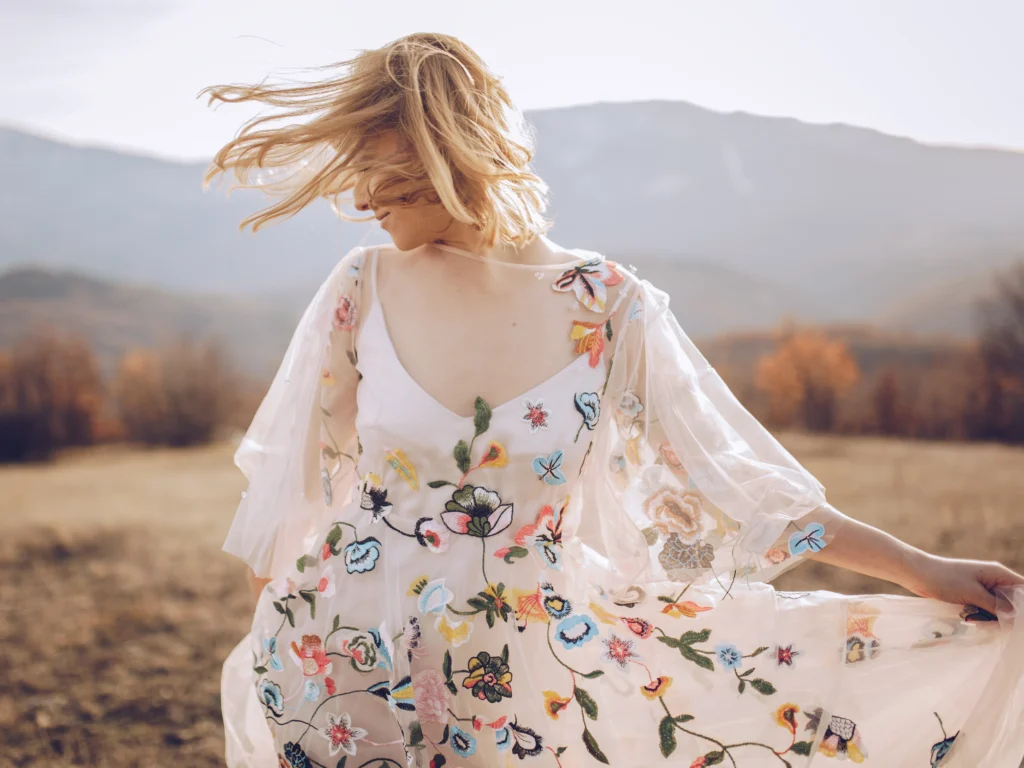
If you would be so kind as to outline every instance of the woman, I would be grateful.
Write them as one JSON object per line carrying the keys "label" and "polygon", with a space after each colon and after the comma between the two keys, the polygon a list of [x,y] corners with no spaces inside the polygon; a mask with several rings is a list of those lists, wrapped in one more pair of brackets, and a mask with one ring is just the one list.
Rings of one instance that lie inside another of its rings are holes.
{"label": "woman", "polygon": [[[931,556],[839,513],[827,503],[821,486],[738,403],[675,322],[666,295],[599,253],[564,249],[546,237],[545,186],[529,169],[533,148],[501,82],[465,44],[449,36],[419,33],[357,56],[339,75],[311,86],[216,87],[213,99],[269,102],[309,121],[268,129],[256,120],[218,154],[207,179],[227,169],[283,199],[252,220],[254,227],[350,191],[359,210],[373,213],[395,247],[356,247],[341,260],[304,315],[282,366],[235,458],[250,482],[224,547],[250,564],[259,596],[251,632],[225,663],[222,698],[231,766],[581,766],[804,766],[834,758],[881,766],[1016,766],[1022,754],[1024,639],[1011,618],[1024,604],[1024,578],[999,564]],[[776,592],[767,581],[807,557],[893,581],[926,598]]]}

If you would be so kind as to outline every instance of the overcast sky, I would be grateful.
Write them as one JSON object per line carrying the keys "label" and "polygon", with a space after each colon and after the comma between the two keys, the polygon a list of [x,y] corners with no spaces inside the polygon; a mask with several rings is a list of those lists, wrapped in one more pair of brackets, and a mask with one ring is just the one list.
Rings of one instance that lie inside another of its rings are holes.
{"label": "overcast sky", "polygon": [[368,2],[329,0],[0,0],[0,122],[64,139],[115,146],[170,158],[207,159],[251,114],[245,107],[226,105],[213,112],[195,95],[207,84],[256,80],[348,58],[358,49],[376,47],[411,31],[442,31],[464,38],[503,78],[523,109],[583,103],[658,98],[687,100],[714,109],[796,117],[811,122],[846,122],[933,142],[1024,148],[1024,107],[1020,79],[1024,69],[1024,2],[1013,0],[622,0],[395,0]]}

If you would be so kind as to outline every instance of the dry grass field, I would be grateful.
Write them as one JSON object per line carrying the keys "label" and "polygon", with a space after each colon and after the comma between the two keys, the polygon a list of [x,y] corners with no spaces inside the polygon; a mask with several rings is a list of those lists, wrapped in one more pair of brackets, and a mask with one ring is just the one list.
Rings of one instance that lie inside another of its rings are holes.
{"label": "dry grass field", "polygon": [[[220,661],[248,628],[249,597],[241,567],[219,549],[244,481],[231,463],[231,447],[224,445],[199,450],[144,452],[113,448],[69,455],[52,465],[0,467],[0,766],[221,766],[222,740],[218,695]],[[1024,570],[1024,451],[1000,447],[788,436],[787,445],[826,484],[833,504],[918,546],[947,555],[997,559]],[[785,575],[778,585],[789,589],[824,588],[843,592],[898,591],[896,587],[817,564],[806,564]]]}

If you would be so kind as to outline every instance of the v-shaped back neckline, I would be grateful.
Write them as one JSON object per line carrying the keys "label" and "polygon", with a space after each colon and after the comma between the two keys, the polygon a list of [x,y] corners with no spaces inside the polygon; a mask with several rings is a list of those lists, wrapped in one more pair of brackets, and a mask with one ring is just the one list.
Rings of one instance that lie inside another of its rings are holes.
{"label": "v-shaped back neckline", "polygon": [[[364,320],[366,326],[360,334],[360,344],[365,333],[375,320],[385,351],[402,377],[429,402],[449,416],[463,421],[472,420],[475,416],[475,412],[468,415],[459,414],[441,402],[421,385],[402,363],[390,333],[378,292],[377,281],[377,271],[379,259],[379,246],[373,250],[373,258],[370,267],[371,299],[372,305],[368,314]],[[496,405],[487,403],[492,415],[508,408],[514,404],[537,395],[540,390],[548,387],[563,376],[580,366],[581,361],[587,362],[588,358],[587,354],[579,354],[569,363],[559,369],[542,381],[523,392]]]}

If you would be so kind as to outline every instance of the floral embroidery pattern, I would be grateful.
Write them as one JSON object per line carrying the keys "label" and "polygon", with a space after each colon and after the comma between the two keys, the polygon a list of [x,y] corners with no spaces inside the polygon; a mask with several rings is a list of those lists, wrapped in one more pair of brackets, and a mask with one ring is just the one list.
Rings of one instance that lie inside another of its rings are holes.
{"label": "floral embroidery pattern", "polygon": [[577,299],[587,309],[597,312],[604,311],[607,298],[607,287],[618,285],[625,279],[618,269],[618,265],[612,262],[596,258],[565,271],[555,282],[553,288],[557,291],[564,292],[573,291]]}
{"label": "floral embroidery pattern", "polygon": [[550,412],[545,407],[543,400],[531,401],[527,399],[524,403],[524,413],[521,420],[528,424],[531,434],[538,432],[540,430],[546,430],[549,428]]}
{"label": "floral embroidery pattern", "polygon": [[575,443],[585,426],[589,431],[593,431],[596,427],[600,417],[600,396],[594,392],[587,393],[579,393],[574,396],[574,403],[576,408],[583,420],[574,440]]}
{"label": "floral embroidery pattern", "polygon": [[567,479],[561,469],[563,457],[563,452],[559,450],[554,452],[548,457],[538,457],[534,460],[533,465],[534,472],[538,475],[539,479],[550,485],[557,485],[565,483]]}

